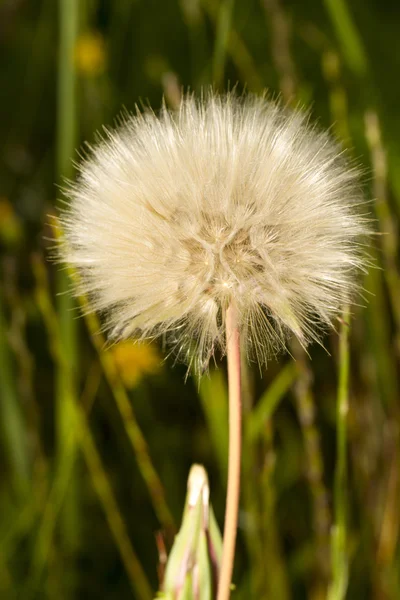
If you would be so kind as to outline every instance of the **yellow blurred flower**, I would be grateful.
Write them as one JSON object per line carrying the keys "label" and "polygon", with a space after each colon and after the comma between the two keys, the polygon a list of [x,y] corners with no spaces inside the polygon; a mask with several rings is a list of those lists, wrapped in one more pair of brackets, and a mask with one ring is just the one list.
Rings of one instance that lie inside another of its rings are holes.
{"label": "yellow blurred flower", "polygon": [[78,71],[84,75],[93,76],[99,75],[104,72],[106,64],[106,51],[104,38],[99,32],[89,32],[84,34],[83,34],[78,38],[75,49],[75,58]]}
{"label": "yellow blurred flower", "polygon": [[135,387],[144,376],[155,374],[160,370],[162,359],[155,344],[141,343],[137,343],[130,341],[123,341],[112,347],[108,352],[112,352],[114,360],[126,387],[131,388]]}
{"label": "yellow blurred flower", "polygon": [[22,226],[20,221],[15,213],[11,204],[8,199],[4,197],[0,197],[0,239],[7,245],[13,245],[18,243],[22,237]]}

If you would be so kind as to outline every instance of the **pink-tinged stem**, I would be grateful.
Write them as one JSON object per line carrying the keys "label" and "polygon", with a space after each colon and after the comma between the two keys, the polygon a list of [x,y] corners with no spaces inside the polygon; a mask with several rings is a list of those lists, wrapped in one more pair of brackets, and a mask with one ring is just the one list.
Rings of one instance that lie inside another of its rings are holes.
{"label": "pink-tinged stem", "polygon": [[232,303],[227,310],[226,317],[226,327],[229,397],[229,440],[228,479],[223,544],[223,550],[221,570],[219,582],[217,600],[228,600],[230,596],[230,591],[234,560],[237,529],[240,489],[241,447],[242,443],[241,426],[241,378],[240,355],[240,336],[238,326],[236,308]]}

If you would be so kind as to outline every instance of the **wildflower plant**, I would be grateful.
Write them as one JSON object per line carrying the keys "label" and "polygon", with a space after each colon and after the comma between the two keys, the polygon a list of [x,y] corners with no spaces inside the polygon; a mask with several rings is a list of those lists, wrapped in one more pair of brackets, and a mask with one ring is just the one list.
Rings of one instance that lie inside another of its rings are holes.
{"label": "wildflower plant", "polygon": [[289,335],[294,334],[304,346],[311,340],[318,340],[325,327],[331,325],[343,306],[351,302],[357,287],[355,272],[363,267],[362,238],[367,231],[366,220],[358,213],[362,197],[357,172],[328,134],[310,126],[306,112],[291,111],[264,97],[208,94],[199,99],[188,93],[176,112],[163,106],[158,116],[150,110],[127,117],[117,131],[107,131],[105,137],[80,166],[79,180],[65,191],[70,201],[61,219],[66,241],[62,251],[64,260],[75,266],[81,275],[79,291],[88,294],[93,308],[101,312],[112,339],[164,336],[176,353],[201,374],[218,351],[228,357],[230,421],[228,484],[223,553],[218,600],[229,597],[236,533],[239,496],[241,434],[240,383],[240,352],[256,358],[261,365],[284,345]]}
{"label": "wildflower plant", "polygon": [[186,502],[180,530],[176,537],[168,559],[163,585],[163,591],[159,598],[165,600],[211,600],[215,595],[215,589],[219,573],[222,550],[222,540],[209,498],[210,494],[207,473],[201,465],[193,465],[190,471],[188,479]]}

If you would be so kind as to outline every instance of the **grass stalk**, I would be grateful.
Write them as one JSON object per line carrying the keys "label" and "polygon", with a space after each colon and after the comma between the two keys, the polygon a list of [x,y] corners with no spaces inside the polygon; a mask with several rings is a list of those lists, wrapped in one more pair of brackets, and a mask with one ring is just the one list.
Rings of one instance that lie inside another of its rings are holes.
{"label": "grass stalk", "polygon": [[396,348],[398,356],[400,356],[400,278],[397,266],[398,248],[397,229],[396,224],[392,216],[391,209],[388,198],[387,166],[386,153],[382,141],[380,124],[377,112],[370,109],[365,115],[365,134],[369,146],[374,178],[373,185],[375,200],[375,209],[382,235],[380,239],[381,243],[384,267],[384,274],[392,307],[396,330]]}
{"label": "grass stalk", "polygon": [[206,84],[208,75],[207,70],[207,65],[209,61],[206,22],[205,16],[199,5],[197,9],[193,10],[193,4],[184,1],[180,3],[182,15],[187,27],[190,45],[191,80],[197,85]]}
{"label": "grass stalk", "polygon": [[[282,370],[271,388],[272,393],[274,384],[279,386],[280,382],[285,386],[296,378],[296,384],[294,389],[297,411],[302,431],[305,449],[307,470],[312,501],[315,543],[316,563],[318,574],[315,584],[321,588],[317,593],[324,595],[329,578],[329,532],[331,520],[328,508],[328,495],[323,477],[323,460],[319,432],[315,422],[315,400],[311,390],[311,375],[305,351],[297,345],[293,351],[297,361],[296,365],[290,363]],[[281,0],[263,0],[263,6],[270,24],[271,32],[271,50],[274,63],[280,79],[280,87],[283,99],[287,104],[294,103],[298,89],[295,64],[291,50],[291,31],[290,22],[283,6]],[[278,386],[278,401],[280,396]]]}
{"label": "grass stalk", "polygon": [[232,16],[234,5],[234,0],[221,0],[219,8],[216,31],[216,35],[212,67],[212,75],[213,83],[217,89],[223,85],[228,39],[231,28]]}
{"label": "grass stalk", "polygon": [[241,367],[240,344],[240,334],[238,326],[236,307],[232,303],[228,308],[226,314],[226,329],[228,372],[229,402],[229,431],[228,476],[223,544],[223,550],[220,579],[218,589],[217,600],[228,600],[230,596],[230,590],[234,561],[238,519],[240,488],[241,450],[242,441],[241,422],[242,418],[241,395]]}
{"label": "grass stalk", "polygon": [[133,408],[114,361],[112,353],[104,351],[106,342],[101,332],[101,325],[96,314],[90,312],[89,306],[86,297],[80,296],[79,301],[84,313],[86,323],[93,344],[98,353],[105,377],[109,385],[114,398],[129,440],[137,460],[139,469],[146,485],[156,514],[167,535],[172,539],[176,529],[172,514],[168,506],[163,486],[149,454],[146,441],[137,421]]}
{"label": "grass stalk", "polygon": [[334,524],[332,534],[332,580],[328,596],[328,600],[343,600],[346,594],[348,579],[348,556],[347,533],[347,422],[349,395],[349,373],[350,363],[349,340],[349,308],[345,307],[343,311],[339,342],[339,376],[336,411],[336,460],[334,490]]}
{"label": "grass stalk", "polygon": [[[95,489],[105,513],[109,526],[129,578],[132,589],[140,600],[151,600],[152,592],[145,573],[128,537],[127,530],[105,470],[88,425],[85,411],[81,405],[76,401],[76,397],[71,393],[70,398],[72,402],[72,429],[63,439],[63,443],[68,444],[72,438],[79,443]],[[30,590],[33,595],[40,581],[41,574],[49,553],[55,523],[59,513],[66,500],[73,471],[73,464],[69,462],[69,471],[66,466],[62,461],[57,471],[44,512],[36,543]],[[48,283],[44,266],[40,260],[36,260],[33,266],[37,284],[36,293],[36,299],[45,324],[49,340],[50,348],[56,363],[61,363],[65,360],[61,344],[61,332],[55,311],[52,305]],[[90,380],[85,400],[85,405],[91,406],[92,402],[91,394],[96,392],[97,386]],[[66,453],[61,453],[62,460]],[[99,383],[97,376],[95,382]]]}
{"label": "grass stalk", "polygon": [[[246,44],[243,39],[233,26],[231,26],[228,35],[226,46],[227,51],[239,73],[241,80],[247,84],[249,90],[256,92],[261,92],[265,87],[264,83],[259,74],[253,58],[248,49]],[[218,27],[218,22],[220,14],[218,8],[213,0],[202,0],[204,10],[216,27]],[[216,51],[216,45],[215,47],[214,55]]]}
{"label": "grass stalk", "polygon": [[8,454],[10,466],[13,491],[22,500],[29,491],[30,473],[30,469],[26,449],[26,433],[16,387],[16,379],[13,370],[12,358],[7,338],[7,327],[2,295],[0,292],[0,362],[1,420],[6,450]]}
{"label": "grass stalk", "polygon": [[[246,410],[244,404],[243,417],[244,425],[242,469],[243,475],[242,495],[244,512],[246,516],[247,525],[243,531],[251,565],[251,597],[261,597],[266,594],[268,589],[272,589],[283,598],[290,597],[286,594],[287,582],[280,547],[279,530],[276,524],[275,503],[276,492],[274,482],[274,461],[269,458],[273,455],[273,432],[272,417],[277,407],[295,381],[297,370],[293,362],[289,362],[279,372],[253,408]],[[260,472],[260,456],[265,457],[258,486],[248,482],[254,481],[255,474]],[[270,568],[266,571],[264,564],[268,564]]]}
{"label": "grass stalk", "polygon": [[347,5],[346,0],[325,0],[325,5],[341,47],[343,55],[348,65],[356,75],[363,79],[366,75],[368,70],[368,64],[363,42]]}
{"label": "grass stalk", "polygon": [[[77,322],[73,311],[75,304],[68,291],[69,283],[65,272],[59,270],[57,274],[57,309],[60,327],[60,335],[63,361],[59,362],[56,379],[56,430],[58,445],[59,461],[70,465],[75,464],[75,457],[77,450],[77,442],[70,433],[73,429],[74,416],[73,397],[77,383],[78,357]],[[78,0],[59,0],[59,40],[57,101],[58,105],[57,134],[57,168],[59,180],[72,176],[72,158],[77,141],[76,77],[74,56],[78,26]],[[63,549],[68,553],[74,553],[79,539],[78,492],[76,479],[72,477],[68,492],[68,499],[64,506],[61,522]],[[63,443],[66,438],[70,440],[68,444]]]}
{"label": "grass stalk", "polygon": [[225,479],[227,475],[227,461],[228,433],[226,428],[226,424],[228,420],[228,392],[225,378],[221,369],[215,369],[207,376],[201,378],[199,388],[199,394],[203,410],[207,423],[208,428],[222,477]]}
{"label": "grass stalk", "polygon": [[297,90],[297,84],[295,68],[290,46],[291,29],[289,20],[282,4],[281,0],[262,0],[262,4],[268,21],[270,22],[271,36],[271,50],[273,59],[279,79],[279,86],[282,93],[282,98],[286,103],[290,103],[294,101]]}
{"label": "grass stalk", "polygon": [[258,441],[264,434],[266,425],[270,420],[285,394],[288,392],[298,376],[298,370],[295,362],[289,362],[281,368],[279,372],[269,386],[262,395],[256,405],[248,416],[246,422],[246,429],[249,439],[254,443]]}
{"label": "grass stalk", "polygon": [[87,423],[85,414],[82,408],[76,403],[76,411],[78,436],[81,448],[92,479],[93,484],[101,502],[111,531],[119,551],[133,591],[139,600],[152,600],[153,596],[151,588],[141,564],[133,548],[127,533],[127,529],[120,511],[111,486]]}
{"label": "grass stalk", "polygon": [[[250,563],[252,566],[250,577],[250,582],[251,598],[261,598],[266,586],[265,581],[266,574],[265,569],[265,551],[261,528],[259,525],[261,519],[260,512],[259,486],[252,483],[246,485],[242,485],[242,503],[244,512],[247,517],[247,525],[243,530],[244,541],[246,545]],[[247,432],[246,420],[246,414],[244,413],[243,457],[242,458],[242,482],[253,482],[258,455],[257,454],[257,445],[250,437]]]}
{"label": "grass stalk", "polygon": [[330,559],[329,537],[331,526],[331,516],[329,508],[328,495],[324,481],[324,468],[320,435],[316,423],[316,403],[311,387],[311,376],[304,351],[299,349],[297,360],[299,372],[299,377],[294,388],[297,412],[302,432],[305,450],[307,474],[311,495],[313,511],[313,525],[315,540],[315,551],[316,565],[318,572],[318,578],[315,578],[314,585],[320,587],[320,596],[325,596],[330,574]]}
{"label": "grass stalk", "polygon": [[[274,425],[272,419],[265,424],[260,451],[262,462],[259,483],[261,494],[259,525],[262,536],[262,554],[259,558],[261,567],[264,573],[264,587],[260,589],[257,597],[278,598],[282,600],[287,600],[291,597],[287,566],[283,559],[282,546],[283,546],[279,529],[279,522],[276,508],[277,498],[276,482],[274,477],[276,465],[276,451],[274,447]],[[267,572],[265,572],[265,565],[268,565]]]}

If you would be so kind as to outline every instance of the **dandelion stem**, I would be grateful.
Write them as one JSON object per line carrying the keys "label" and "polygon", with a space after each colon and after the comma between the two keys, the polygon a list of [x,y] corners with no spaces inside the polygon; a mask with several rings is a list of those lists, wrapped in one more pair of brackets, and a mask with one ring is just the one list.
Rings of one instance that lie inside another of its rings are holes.
{"label": "dandelion stem", "polygon": [[227,600],[230,595],[230,587],[233,569],[238,516],[240,488],[241,444],[241,378],[240,355],[240,337],[237,320],[236,307],[232,304],[227,308],[226,322],[229,398],[229,445],[228,468],[228,479],[223,544],[223,554],[217,600]]}

